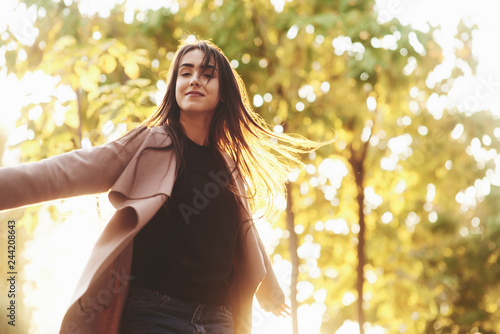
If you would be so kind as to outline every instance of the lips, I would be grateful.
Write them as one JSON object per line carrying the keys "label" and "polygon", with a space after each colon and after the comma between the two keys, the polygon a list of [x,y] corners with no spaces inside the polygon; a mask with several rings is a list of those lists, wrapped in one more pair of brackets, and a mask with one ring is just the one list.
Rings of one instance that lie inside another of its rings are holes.
{"label": "lips", "polygon": [[204,96],[201,92],[195,91],[191,91],[189,92],[185,95],[190,96],[200,96],[200,97]]}

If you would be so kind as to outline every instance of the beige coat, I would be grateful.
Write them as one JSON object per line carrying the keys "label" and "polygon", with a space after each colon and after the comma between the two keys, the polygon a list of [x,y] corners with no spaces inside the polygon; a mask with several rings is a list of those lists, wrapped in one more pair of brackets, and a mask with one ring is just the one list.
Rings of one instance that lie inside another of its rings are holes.
{"label": "beige coat", "polygon": [[[143,132],[125,146],[123,138],[96,148],[77,150],[37,162],[12,167],[0,168],[0,210],[61,198],[109,191],[108,198],[116,210],[95,245],[72,298],[62,323],[60,333],[90,333],[118,333],[120,318],[129,287],[133,239],[138,232],[154,215],[171,193],[175,179],[176,160],[173,150],[143,150],[149,147],[162,147],[171,143],[171,139],[163,127],[154,127]],[[235,334],[252,333],[252,301],[255,294],[261,308],[268,312],[284,302],[284,295],[273,272],[270,261],[255,227],[249,224],[250,212],[247,199],[239,201],[240,222],[247,221],[244,228],[239,229],[233,265],[236,273],[230,294]],[[247,195],[240,175],[232,176],[242,195]],[[231,170],[234,166],[232,159],[226,154],[226,160]]]}

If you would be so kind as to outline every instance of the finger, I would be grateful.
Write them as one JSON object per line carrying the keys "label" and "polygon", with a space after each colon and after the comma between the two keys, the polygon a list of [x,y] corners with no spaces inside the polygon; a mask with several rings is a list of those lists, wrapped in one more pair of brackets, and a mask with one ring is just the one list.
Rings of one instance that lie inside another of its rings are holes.
{"label": "finger", "polygon": [[274,310],[273,313],[274,315],[280,317],[278,316],[282,316],[282,310],[279,308],[278,308]]}
{"label": "finger", "polygon": [[281,315],[284,317],[290,316],[291,315],[289,311],[286,308],[282,307],[281,310]]}
{"label": "finger", "polygon": [[282,304],[283,309],[282,307],[283,312],[286,312],[284,313],[290,316],[291,314],[290,312],[291,308],[286,304]]}
{"label": "finger", "polygon": [[284,303],[280,305],[274,310],[272,312],[275,316],[284,317],[291,316],[291,313],[289,312],[290,308],[287,304]]}

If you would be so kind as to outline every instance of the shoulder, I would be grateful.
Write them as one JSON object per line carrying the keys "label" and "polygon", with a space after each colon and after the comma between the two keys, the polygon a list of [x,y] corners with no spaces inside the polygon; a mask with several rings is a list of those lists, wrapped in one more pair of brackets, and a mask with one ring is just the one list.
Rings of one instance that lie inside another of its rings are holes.
{"label": "shoulder", "polygon": [[126,146],[146,146],[150,147],[165,146],[170,144],[171,139],[167,131],[164,126],[158,126],[150,127],[140,126],[129,132],[125,135],[119,139],[117,141]]}
{"label": "shoulder", "polygon": [[156,126],[149,128],[148,129],[148,133],[147,138],[151,138],[153,143],[154,143],[159,146],[164,146],[169,145],[173,141],[172,140],[166,128],[166,124],[161,126]]}

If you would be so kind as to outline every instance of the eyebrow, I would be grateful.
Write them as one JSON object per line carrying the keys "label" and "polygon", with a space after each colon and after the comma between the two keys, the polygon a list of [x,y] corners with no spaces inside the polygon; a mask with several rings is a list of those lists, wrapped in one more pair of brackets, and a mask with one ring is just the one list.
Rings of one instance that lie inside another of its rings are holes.
{"label": "eyebrow", "polygon": [[[179,71],[184,65],[185,67],[194,68],[195,66],[195,65],[190,63],[184,63],[179,66]],[[215,66],[211,65],[206,65],[208,66],[202,66],[205,68],[210,68],[216,71],[217,71],[217,68]]]}

